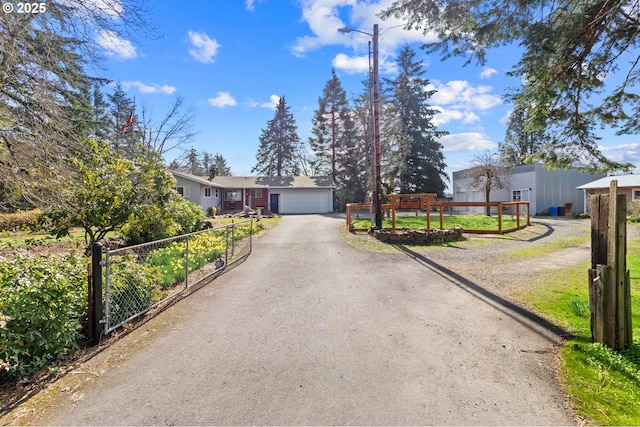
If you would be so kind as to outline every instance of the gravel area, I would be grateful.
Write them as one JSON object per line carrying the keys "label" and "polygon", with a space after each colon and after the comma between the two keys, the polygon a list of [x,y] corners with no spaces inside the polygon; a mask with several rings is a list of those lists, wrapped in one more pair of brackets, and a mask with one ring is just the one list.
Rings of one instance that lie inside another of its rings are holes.
{"label": "gravel area", "polygon": [[[530,226],[518,231],[501,235],[495,234],[465,234],[466,240],[444,246],[414,246],[410,249],[423,256],[439,266],[452,271],[491,292],[506,298],[514,297],[514,292],[522,292],[529,282],[527,279],[538,273],[570,266],[590,260],[590,219],[538,217],[532,219]],[[388,246],[378,245],[376,240],[364,233],[346,235],[346,240],[358,247],[363,247],[375,251],[389,251]],[[538,254],[530,256],[518,254],[518,251],[535,252],[536,248],[548,247],[550,245],[559,245],[557,250],[544,249]],[[639,227],[628,227],[628,234],[633,237],[638,235]]]}

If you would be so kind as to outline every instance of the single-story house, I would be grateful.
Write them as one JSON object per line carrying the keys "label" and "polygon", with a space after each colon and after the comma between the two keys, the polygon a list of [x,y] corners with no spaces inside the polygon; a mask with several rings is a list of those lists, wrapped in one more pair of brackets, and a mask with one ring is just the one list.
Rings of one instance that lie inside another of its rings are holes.
{"label": "single-story house", "polygon": [[199,205],[205,212],[208,207],[216,207],[220,211],[237,211],[242,210],[246,207],[267,209],[273,213],[288,214],[323,213],[333,212],[333,184],[331,178],[326,176],[314,177],[301,176],[287,177],[256,177],[216,176],[212,178],[197,176],[175,171],[171,171],[176,179],[177,191],[187,199]]}
{"label": "single-story house", "polygon": [[632,206],[632,202],[640,202],[640,174],[629,174],[631,175],[611,176],[604,177],[577,187],[578,190],[584,190],[584,201],[586,208],[585,212],[590,212],[590,207],[589,196],[597,194],[609,194],[609,187],[612,180],[617,180],[618,194],[625,194],[627,202],[627,211],[631,212]]}
{"label": "single-story house", "polygon": [[[585,212],[585,198],[576,187],[606,176],[603,174],[594,174],[581,172],[577,168],[567,169],[548,169],[541,163],[516,166],[512,168],[508,188],[502,189],[493,189],[490,194],[490,201],[529,201],[531,215],[548,215],[553,208],[564,207],[571,202],[573,212]],[[453,172],[452,186],[454,202],[485,202],[484,188],[473,187],[472,168]]]}

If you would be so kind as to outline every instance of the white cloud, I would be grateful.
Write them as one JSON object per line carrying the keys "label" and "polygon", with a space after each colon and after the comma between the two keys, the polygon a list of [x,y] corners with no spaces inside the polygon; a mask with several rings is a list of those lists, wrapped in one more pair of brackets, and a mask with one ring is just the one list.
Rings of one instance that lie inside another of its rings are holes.
{"label": "white cloud", "polygon": [[[398,46],[405,43],[435,41],[434,37],[426,36],[419,30],[406,31],[399,27],[405,23],[401,20],[391,18],[381,22],[377,16],[382,10],[391,6],[393,0],[381,0],[377,2],[367,2],[355,0],[301,0],[302,21],[307,22],[312,34],[297,39],[291,48],[293,54],[300,57],[311,51],[327,45],[343,45],[352,49],[356,55],[365,55],[368,50],[368,44],[372,39],[373,28],[374,24],[379,24],[379,55],[382,64],[387,57],[392,56]],[[338,28],[346,28],[358,30],[346,34],[338,32]],[[350,17],[347,23],[342,19],[341,15]]]}
{"label": "white cloud", "polygon": [[227,92],[217,92],[217,96],[214,98],[210,98],[207,100],[209,104],[215,107],[233,106],[237,105],[237,101]]}
{"label": "white cloud", "polygon": [[108,56],[116,56],[122,59],[132,59],[137,57],[136,47],[130,42],[128,40],[122,39],[113,31],[104,29],[97,32],[96,41],[99,46],[106,50]]}
{"label": "white cloud", "polygon": [[482,134],[477,132],[465,132],[463,133],[445,135],[438,140],[443,146],[443,151],[446,152],[473,151],[493,149],[498,146]]}
{"label": "white cloud", "polygon": [[493,88],[490,86],[480,86],[474,87],[468,81],[460,80],[452,80],[445,84],[437,83],[428,85],[428,90],[436,90],[437,92],[432,96],[431,101],[436,105],[447,105],[451,108],[469,110],[487,110],[501,104],[503,99],[490,93]]}
{"label": "white cloud", "polygon": [[246,0],[245,3],[245,9],[252,12],[256,9],[255,8],[256,3],[258,3],[262,1],[263,0]]}
{"label": "white cloud", "polygon": [[104,15],[99,17],[101,19],[105,17],[112,20],[116,20],[122,17],[124,13],[124,8],[120,0],[87,0],[80,2],[76,0],[56,0],[56,3],[69,7],[73,14],[78,18],[86,22],[90,22],[94,21],[97,15]]}
{"label": "white cloud", "polygon": [[121,83],[125,90],[129,90],[130,88],[134,87],[138,88],[139,92],[143,94],[173,94],[176,90],[175,86],[152,84],[146,84],[140,81],[125,81]]}
{"label": "white cloud", "polygon": [[270,101],[260,104],[260,107],[275,110],[277,106],[280,101],[281,97],[277,95],[271,95],[270,97]]}
{"label": "white cloud", "polygon": [[350,57],[343,53],[336,55],[332,62],[333,67],[337,69],[343,70],[349,74],[355,74],[360,73],[367,72],[369,68],[369,58],[366,56]]}
{"label": "white cloud", "polygon": [[480,73],[480,77],[481,79],[485,79],[489,78],[495,74],[499,73],[498,72],[496,69],[489,67],[487,67],[483,69],[484,70]]}
{"label": "white cloud", "polygon": [[189,49],[189,53],[196,61],[204,63],[215,63],[215,56],[218,50],[221,46],[215,39],[211,39],[206,33],[202,33],[191,31],[189,31],[188,34],[190,42],[193,46]]}
{"label": "white cloud", "polygon": [[622,144],[611,146],[600,146],[599,148],[602,152],[611,151],[639,151],[640,149],[640,143],[625,143],[627,144]]}
{"label": "white cloud", "polygon": [[619,162],[623,163],[627,162],[636,164],[640,164],[640,143],[626,143],[610,146],[599,146],[599,149],[604,153],[605,153],[610,160]]}
{"label": "white cloud", "polygon": [[480,119],[475,113],[467,111],[452,110],[446,109],[440,106],[434,106],[433,109],[440,112],[433,117],[432,121],[435,126],[440,126],[444,124],[448,123],[452,121],[462,121],[463,124],[470,124],[479,121]]}

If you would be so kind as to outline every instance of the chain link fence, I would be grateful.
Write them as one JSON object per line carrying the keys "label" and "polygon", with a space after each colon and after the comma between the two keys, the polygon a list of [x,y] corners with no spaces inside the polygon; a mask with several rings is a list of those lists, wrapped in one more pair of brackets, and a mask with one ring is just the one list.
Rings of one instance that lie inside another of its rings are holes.
{"label": "chain link fence", "polygon": [[226,267],[247,257],[252,251],[253,220],[249,219],[181,236],[113,250],[106,249],[102,257],[102,276],[104,284],[103,299],[103,315],[100,321],[102,332],[107,334],[154,308],[183,293],[187,289],[212,279],[223,271]]}

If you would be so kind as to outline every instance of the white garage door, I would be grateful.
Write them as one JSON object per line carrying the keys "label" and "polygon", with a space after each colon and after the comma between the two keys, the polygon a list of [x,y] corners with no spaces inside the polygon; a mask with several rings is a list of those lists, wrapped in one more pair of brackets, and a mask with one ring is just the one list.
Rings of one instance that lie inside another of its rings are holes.
{"label": "white garage door", "polygon": [[[332,197],[330,189],[308,189],[304,190],[300,189],[280,190],[280,213],[287,214],[323,213],[331,212]],[[274,194],[277,191],[272,190]]]}

